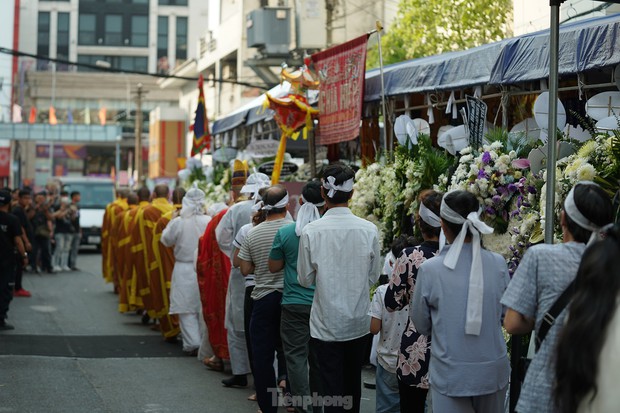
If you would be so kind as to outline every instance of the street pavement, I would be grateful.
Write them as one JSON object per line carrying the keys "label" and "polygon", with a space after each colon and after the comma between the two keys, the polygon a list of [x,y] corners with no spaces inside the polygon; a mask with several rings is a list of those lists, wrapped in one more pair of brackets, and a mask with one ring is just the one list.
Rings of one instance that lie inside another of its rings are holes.
{"label": "street pavement", "polygon": [[[180,344],[164,343],[159,333],[142,324],[140,316],[134,313],[120,314],[117,310],[117,298],[111,285],[105,283],[101,276],[101,255],[95,252],[87,251],[81,253],[78,260],[79,271],[53,274],[25,274],[23,285],[33,293],[31,298],[13,298],[8,321],[15,326],[15,330],[0,332],[0,413],[40,413],[140,412],[147,413],[182,412],[226,412],[255,413],[259,405],[246,399],[252,392],[251,388],[240,389],[224,388],[219,381],[229,376],[230,372],[220,373],[208,370],[196,358],[183,356]],[[375,412],[375,390],[362,389],[362,412]],[[372,370],[364,370],[363,379],[374,380]]]}

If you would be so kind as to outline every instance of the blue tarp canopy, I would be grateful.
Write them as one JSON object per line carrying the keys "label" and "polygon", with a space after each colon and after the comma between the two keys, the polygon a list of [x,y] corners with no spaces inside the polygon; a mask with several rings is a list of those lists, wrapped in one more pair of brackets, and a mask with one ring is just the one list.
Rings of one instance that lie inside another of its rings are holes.
{"label": "blue tarp canopy", "polygon": [[[549,65],[549,29],[462,51],[452,52],[421,58],[386,66],[384,70],[385,94],[391,96],[440,90],[452,90],[487,84],[507,84],[540,79],[548,77]],[[620,63],[620,14],[564,24],[560,30],[560,74],[576,73],[598,68],[611,66]],[[378,101],[381,97],[381,85],[379,69],[374,69],[366,73],[365,92],[364,101]]]}
{"label": "blue tarp canopy", "polygon": [[[559,49],[559,75],[579,73],[594,69],[612,66],[620,63],[620,14],[608,16],[565,24],[560,26]],[[537,80],[549,77],[549,30],[539,32],[511,39],[504,46],[496,62],[491,75],[490,84],[506,84]]]}
{"label": "blue tarp canopy", "polygon": [[[493,67],[506,41],[502,41],[463,51],[451,52],[412,60],[384,67],[384,76],[386,96],[401,95],[411,93],[420,93],[437,90],[449,90],[478,85],[487,84]],[[366,73],[365,94],[364,101],[374,101],[381,99],[381,87],[380,74],[378,68]]]}
{"label": "blue tarp canopy", "polygon": [[246,109],[242,110],[238,110],[231,114],[223,118],[217,120],[212,124],[211,129],[211,134],[213,135],[220,134],[224,132],[228,131],[237,127],[245,122],[248,111],[247,107]]}

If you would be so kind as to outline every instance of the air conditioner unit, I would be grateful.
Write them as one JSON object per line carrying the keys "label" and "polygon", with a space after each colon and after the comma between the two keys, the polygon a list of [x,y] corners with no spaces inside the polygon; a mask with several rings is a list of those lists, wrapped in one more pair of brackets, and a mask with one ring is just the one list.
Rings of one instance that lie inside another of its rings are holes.
{"label": "air conditioner unit", "polygon": [[247,47],[256,47],[266,54],[279,55],[288,55],[291,36],[290,30],[291,26],[290,17],[291,13],[290,8],[282,7],[265,7],[251,11],[246,17],[247,43]]}

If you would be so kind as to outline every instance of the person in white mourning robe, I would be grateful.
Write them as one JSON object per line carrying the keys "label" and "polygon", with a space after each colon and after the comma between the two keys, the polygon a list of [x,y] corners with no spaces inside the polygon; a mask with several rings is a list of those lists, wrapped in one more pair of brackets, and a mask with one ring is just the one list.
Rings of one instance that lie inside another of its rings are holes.
{"label": "person in white mourning robe", "polygon": [[202,309],[196,272],[194,264],[194,259],[200,237],[204,232],[211,218],[204,212],[205,193],[194,185],[186,194],[182,202],[182,207],[178,216],[174,217],[163,231],[161,241],[165,246],[174,248],[175,264],[172,275],[169,314],[178,314],[184,353],[193,356],[197,355],[202,339],[202,332],[204,328],[201,322],[201,313]]}
{"label": "person in white mourning robe", "polygon": [[[247,387],[247,374],[251,372],[245,335],[244,318],[245,286],[245,279],[239,268],[231,267],[226,300],[225,325],[227,332],[227,339],[233,376],[222,380],[222,384],[226,387]],[[233,258],[233,242],[240,228],[250,223],[255,199],[239,200],[240,195],[258,196],[259,190],[270,186],[270,179],[267,175],[260,173],[253,173],[248,178],[245,185],[237,192],[233,192],[236,203],[229,208],[216,229],[216,238],[221,251],[229,257],[232,264]]]}

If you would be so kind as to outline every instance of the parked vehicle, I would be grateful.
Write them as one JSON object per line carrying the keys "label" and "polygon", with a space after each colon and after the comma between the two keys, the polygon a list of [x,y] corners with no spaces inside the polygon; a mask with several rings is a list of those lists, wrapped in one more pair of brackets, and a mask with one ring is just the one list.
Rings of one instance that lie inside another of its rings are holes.
{"label": "parked vehicle", "polygon": [[80,210],[80,224],[82,231],[81,245],[90,245],[95,246],[100,250],[101,244],[101,229],[106,206],[115,199],[115,192],[114,181],[109,178],[87,177],[61,177],[63,189],[69,192],[77,191],[81,193]]}

